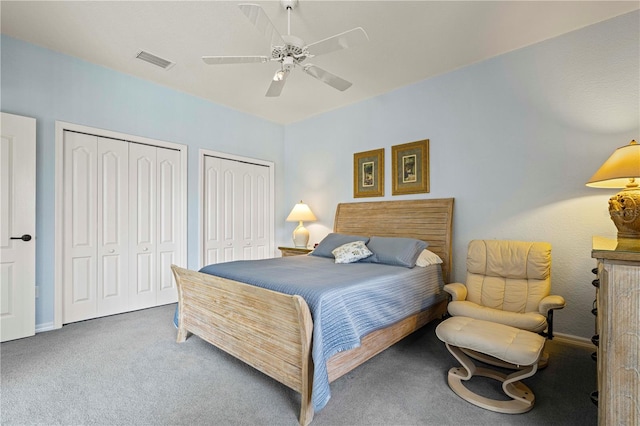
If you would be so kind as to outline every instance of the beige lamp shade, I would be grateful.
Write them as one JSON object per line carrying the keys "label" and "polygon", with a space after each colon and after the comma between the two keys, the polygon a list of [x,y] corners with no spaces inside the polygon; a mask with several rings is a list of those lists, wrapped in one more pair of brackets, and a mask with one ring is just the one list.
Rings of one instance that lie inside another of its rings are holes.
{"label": "beige lamp shade", "polygon": [[315,216],[307,205],[301,201],[295,205],[286,219],[289,222],[300,222],[293,232],[293,239],[295,247],[300,247],[307,248],[309,237],[309,232],[303,225],[303,221],[315,221],[317,220]]}
{"label": "beige lamp shade", "polygon": [[590,179],[586,185],[591,187],[606,188],[624,188],[628,186],[631,179],[636,180],[640,180],[640,145],[633,139],[628,145],[618,148]]}
{"label": "beige lamp shade", "polygon": [[628,145],[618,148],[597,171],[585,185],[600,188],[625,188],[617,194],[609,199],[609,211],[611,218],[618,230],[618,239],[632,238],[636,239],[640,238],[640,189],[637,182],[640,178],[640,145],[633,139]]}
{"label": "beige lamp shade", "polygon": [[297,203],[291,211],[286,220],[290,222],[303,221],[316,221],[317,219],[308,206],[301,201],[300,203]]}

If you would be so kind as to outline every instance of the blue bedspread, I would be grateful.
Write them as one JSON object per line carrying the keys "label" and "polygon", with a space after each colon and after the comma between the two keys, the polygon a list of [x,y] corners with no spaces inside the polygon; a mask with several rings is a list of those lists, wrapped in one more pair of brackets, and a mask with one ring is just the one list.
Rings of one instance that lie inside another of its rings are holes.
{"label": "blue bedspread", "polygon": [[326,362],[335,353],[360,346],[360,339],[370,332],[386,327],[443,299],[441,269],[439,265],[409,268],[369,263],[335,264],[333,259],[314,256],[294,256],[280,258],[250,261],[237,261],[210,265],[199,270],[202,272],[266,288],[288,294],[302,296],[309,306],[314,323],[312,356],[314,363],[314,374],[312,394],[314,409],[318,411],[324,407],[330,398],[330,393]]}

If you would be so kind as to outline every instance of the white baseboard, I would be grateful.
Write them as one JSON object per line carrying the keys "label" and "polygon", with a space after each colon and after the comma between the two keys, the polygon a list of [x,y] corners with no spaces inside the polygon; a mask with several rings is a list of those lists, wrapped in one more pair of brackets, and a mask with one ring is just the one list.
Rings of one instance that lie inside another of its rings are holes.
{"label": "white baseboard", "polygon": [[590,339],[576,336],[572,335],[554,332],[554,341],[558,341],[559,343],[586,348],[592,350],[596,348]]}
{"label": "white baseboard", "polygon": [[37,333],[49,331],[57,329],[56,328],[53,322],[49,322],[47,323],[36,324],[35,331]]}

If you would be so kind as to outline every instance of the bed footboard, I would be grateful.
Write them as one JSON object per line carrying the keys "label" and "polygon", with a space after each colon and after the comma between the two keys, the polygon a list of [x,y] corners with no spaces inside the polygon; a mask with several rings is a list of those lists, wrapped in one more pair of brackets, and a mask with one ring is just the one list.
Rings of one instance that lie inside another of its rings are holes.
{"label": "bed footboard", "polygon": [[307,425],[312,421],[314,413],[311,398],[313,367],[311,359],[312,319],[307,303],[299,296],[292,296],[222,278],[185,269],[172,265],[179,293],[179,309],[178,342],[183,342],[192,333],[271,377],[301,394],[300,425]]}

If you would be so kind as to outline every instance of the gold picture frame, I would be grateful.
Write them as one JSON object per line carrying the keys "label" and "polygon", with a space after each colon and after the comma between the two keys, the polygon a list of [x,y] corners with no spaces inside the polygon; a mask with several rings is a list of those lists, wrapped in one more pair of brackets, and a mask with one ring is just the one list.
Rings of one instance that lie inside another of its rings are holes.
{"label": "gold picture frame", "polygon": [[392,195],[397,195],[423,193],[428,193],[430,189],[429,186],[429,139],[398,145],[392,147]]}
{"label": "gold picture frame", "polygon": [[378,149],[354,154],[353,171],[353,176],[354,198],[371,197],[379,197],[384,196],[384,148]]}

